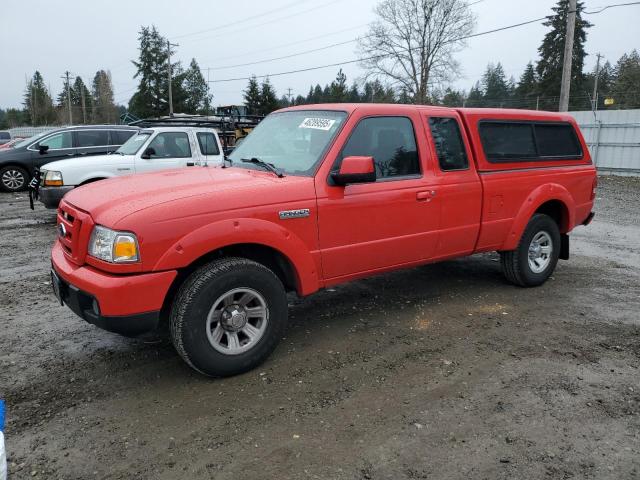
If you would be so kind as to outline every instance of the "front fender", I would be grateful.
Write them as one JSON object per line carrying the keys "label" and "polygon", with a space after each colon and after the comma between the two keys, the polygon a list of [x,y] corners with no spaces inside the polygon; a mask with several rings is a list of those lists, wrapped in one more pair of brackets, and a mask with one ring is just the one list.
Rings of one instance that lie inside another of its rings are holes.
{"label": "front fender", "polygon": [[554,183],[549,183],[540,186],[533,190],[524,202],[513,221],[509,234],[501,250],[513,250],[517,247],[521,237],[530,219],[540,206],[549,201],[560,201],[564,206],[567,216],[566,223],[567,233],[573,228],[575,221],[575,201],[569,192],[564,186]]}
{"label": "front fender", "polygon": [[[74,185],[80,185],[88,181],[96,179],[100,179],[113,178],[118,176],[112,172],[108,171],[103,171],[97,170],[99,171],[93,171],[78,175],[74,179],[77,183]],[[63,180],[64,178],[64,172],[63,174]]]}
{"label": "front fender", "polygon": [[318,271],[308,246],[296,235],[279,225],[265,220],[250,218],[242,218],[219,221],[202,227],[189,233],[178,240],[163,254],[153,267],[153,271],[168,270],[186,267],[205,255],[221,248],[239,244],[260,244],[277,250],[289,260],[296,274],[299,293],[304,296],[314,292],[320,288]]}

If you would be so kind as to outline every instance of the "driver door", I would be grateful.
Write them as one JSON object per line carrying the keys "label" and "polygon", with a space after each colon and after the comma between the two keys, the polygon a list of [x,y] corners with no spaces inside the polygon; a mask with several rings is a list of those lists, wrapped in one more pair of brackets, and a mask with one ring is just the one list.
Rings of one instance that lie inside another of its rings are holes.
{"label": "driver door", "polygon": [[[33,166],[38,168],[47,163],[63,159],[71,158],[77,156],[77,150],[74,146],[73,141],[73,135],[72,131],[60,131],[44,138],[37,143],[29,147],[29,150],[32,150],[31,157],[33,162]],[[40,146],[49,148],[42,154],[40,151]]]}
{"label": "driver door", "polygon": [[[145,149],[136,157],[135,164],[136,173],[140,173],[168,169],[183,167],[189,164],[194,164],[189,136],[186,132],[162,132],[157,134]],[[145,152],[152,148],[155,152],[148,158],[142,158]]]}
{"label": "driver door", "polygon": [[433,174],[427,169],[429,154],[423,136],[416,137],[415,131],[420,131],[421,125],[419,116],[412,112],[408,115],[367,117],[359,119],[334,162],[331,171],[338,170],[342,159],[348,156],[373,156],[376,172],[376,182],[337,186],[331,184],[330,176],[317,175],[319,240],[324,278],[340,280],[370,272],[422,261],[431,257],[436,247],[439,224],[439,203],[433,193]]}

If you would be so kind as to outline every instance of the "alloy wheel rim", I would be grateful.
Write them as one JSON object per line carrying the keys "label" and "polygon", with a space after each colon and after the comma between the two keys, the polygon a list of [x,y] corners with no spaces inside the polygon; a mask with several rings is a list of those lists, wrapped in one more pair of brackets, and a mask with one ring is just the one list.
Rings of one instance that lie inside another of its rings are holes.
{"label": "alloy wheel rim", "polygon": [[11,190],[18,190],[24,185],[25,181],[24,175],[20,171],[11,169],[4,172],[2,176],[2,182],[5,187]]}
{"label": "alloy wheel rim", "polygon": [[207,316],[206,327],[206,333],[210,344],[216,351],[228,355],[236,355],[246,352],[255,346],[264,335],[268,324],[269,312],[265,298],[258,291],[245,287],[230,290],[221,295],[214,303]]}
{"label": "alloy wheel rim", "polygon": [[540,231],[535,234],[529,246],[528,253],[528,264],[533,273],[541,273],[548,267],[551,261],[553,250],[553,242],[549,233],[545,231]]}

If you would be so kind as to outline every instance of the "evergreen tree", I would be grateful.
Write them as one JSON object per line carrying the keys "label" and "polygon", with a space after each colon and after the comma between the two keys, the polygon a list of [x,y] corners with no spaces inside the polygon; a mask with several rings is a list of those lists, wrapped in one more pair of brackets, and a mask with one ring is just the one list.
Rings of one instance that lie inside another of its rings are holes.
{"label": "evergreen tree", "polygon": [[[139,86],[129,103],[129,108],[137,117],[158,117],[168,114],[168,68],[166,39],[161,35],[154,26],[141,28],[139,37],[140,45],[139,49],[140,53],[138,61],[132,61],[138,70],[133,78],[139,78]],[[179,99],[181,94],[180,89],[181,81],[172,82],[172,93]],[[180,65],[177,61],[172,66],[173,79],[175,79],[181,71]]]}
{"label": "evergreen tree", "polygon": [[[569,7],[569,0],[559,0],[557,4],[553,9],[556,15],[550,16],[543,26],[551,27],[550,31],[546,34],[541,45],[538,50],[540,55],[536,68],[539,81],[539,92],[545,101],[544,109],[557,110],[561,84],[567,18]],[[581,17],[584,9],[584,2],[578,1],[577,6],[574,42],[572,56],[571,85],[570,89],[571,96],[579,97],[584,96],[584,82],[583,67],[586,54],[584,46],[586,39],[586,30],[593,25]],[[581,105],[585,102],[579,100],[572,102],[570,96],[570,105]]]}
{"label": "evergreen tree", "polygon": [[483,94],[480,82],[476,82],[476,83],[470,90],[466,100],[466,107],[474,108],[481,107],[485,107],[484,101]]}
{"label": "evergreen tree", "polygon": [[[73,87],[71,81],[64,77],[62,88],[57,98],[56,110],[57,112],[57,122],[63,124],[69,124],[70,122],[69,108],[71,108],[71,120],[73,124],[79,123],[76,109],[73,105],[73,100],[74,96]],[[69,101],[69,94],[71,98],[71,107]]]}
{"label": "evergreen tree", "polygon": [[29,81],[26,88],[24,96],[24,102],[26,123],[35,126],[52,124],[56,120],[56,116],[52,99],[49,92],[44,83],[43,77],[37,70]]}
{"label": "evergreen tree", "polygon": [[520,78],[516,87],[514,96],[516,97],[518,101],[517,106],[521,108],[534,109],[536,108],[536,98],[538,94],[538,83],[534,67],[531,61],[529,62]]}
{"label": "evergreen tree", "polygon": [[295,98],[294,103],[294,105],[302,105],[306,103],[306,98],[301,95],[299,95]]}
{"label": "evergreen tree", "polygon": [[447,88],[444,93],[442,100],[442,105],[450,107],[462,107],[464,102],[464,93],[458,90],[454,90],[450,88]]}
{"label": "evergreen tree", "polygon": [[335,80],[331,84],[329,90],[329,101],[336,103],[340,103],[348,101],[349,94],[346,82],[347,78],[341,68],[337,75]]}
{"label": "evergreen tree", "polygon": [[27,110],[22,110],[15,108],[7,108],[5,116],[5,120],[6,128],[12,128],[22,126],[29,123],[30,119]]}
{"label": "evergreen tree", "polygon": [[635,49],[628,54],[624,54],[618,61],[615,68],[615,73],[616,77],[612,87],[612,94],[618,108],[636,108],[640,107],[640,54]]}
{"label": "evergreen tree", "polygon": [[80,76],[77,76],[71,89],[72,95],[72,106],[74,109],[74,123],[79,124],[87,124],[92,123],[91,112],[92,114],[92,96],[85,84]]}
{"label": "evergreen tree", "polygon": [[324,95],[322,87],[318,84],[317,83],[313,90],[310,103],[314,104],[319,103],[323,103],[324,101]]}
{"label": "evergreen tree", "polygon": [[209,87],[194,57],[188,68],[184,73],[182,84],[183,89],[186,96],[183,113],[198,114],[202,114],[207,113],[210,109],[212,97],[209,93]]}
{"label": "evergreen tree", "polygon": [[485,106],[497,107],[501,107],[508,103],[509,97],[509,88],[505,76],[503,68],[500,62],[495,65],[489,63],[482,79],[482,84]]}
{"label": "evergreen tree", "polygon": [[361,98],[358,87],[356,82],[354,81],[351,86],[348,93],[348,101],[354,103],[356,103],[361,102]]}
{"label": "evergreen tree", "polygon": [[403,104],[413,104],[414,102],[413,98],[411,96],[408,91],[405,87],[401,87],[397,101],[398,103]]}
{"label": "evergreen tree", "polygon": [[117,108],[114,102],[114,93],[110,73],[104,70],[98,70],[95,75],[92,84],[92,119],[93,123],[102,124],[111,124],[116,123],[118,116]]}
{"label": "evergreen tree", "polygon": [[291,103],[290,103],[288,98],[287,95],[282,95],[279,100],[279,108],[285,108],[291,106]]}
{"label": "evergreen tree", "polygon": [[279,108],[279,105],[275,89],[273,87],[270,82],[268,77],[261,83],[260,100],[260,114],[266,115]]}
{"label": "evergreen tree", "polygon": [[248,85],[243,94],[244,100],[244,105],[248,108],[248,113],[253,115],[260,114],[261,104],[261,94],[259,86],[257,79],[254,74],[249,80]]}

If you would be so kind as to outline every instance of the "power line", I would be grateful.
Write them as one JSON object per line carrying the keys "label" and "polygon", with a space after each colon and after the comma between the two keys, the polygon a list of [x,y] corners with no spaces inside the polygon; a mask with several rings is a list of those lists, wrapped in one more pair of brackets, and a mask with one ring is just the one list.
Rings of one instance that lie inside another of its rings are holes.
{"label": "power line", "polygon": [[222,66],[218,67],[204,67],[207,68],[213,68],[216,70],[221,70],[253,65],[290,58],[298,56],[325,50],[336,47],[356,42],[359,39],[352,39],[346,41],[332,44],[317,48],[296,53],[278,57],[240,64]]}
{"label": "power line", "polygon": [[[317,70],[327,68],[351,64],[364,61],[390,56],[387,53],[382,55],[375,55],[359,59],[355,59],[328,64],[281,72],[260,75],[256,75],[256,78],[262,78],[280,76]],[[550,17],[546,16],[534,19],[478,33],[456,38],[446,43],[453,43],[459,41],[486,35],[520,27],[546,20]],[[608,5],[599,11],[595,12],[589,12],[589,14],[596,14],[610,8],[640,4],[640,2],[632,2],[628,3]],[[221,79],[212,81],[212,83],[217,83],[246,80],[252,77],[237,77],[235,78]],[[296,54],[292,54],[289,58],[305,54],[304,51]],[[404,49],[403,52],[410,52],[416,49]],[[262,63],[268,61],[266,60],[255,63]],[[332,48],[330,45],[323,48]]]}
{"label": "power line", "polygon": [[257,18],[261,18],[265,16],[273,14],[291,7],[296,6],[309,1],[310,0],[297,0],[297,1],[289,3],[278,8],[270,10],[241,19],[233,22],[220,25],[202,30],[179,35],[171,37],[173,40],[201,34],[226,28],[246,22]]}
{"label": "power line", "polygon": [[[350,64],[389,56],[388,54],[384,54],[380,55],[375,55],[368,57],[329,64],[301,69],[262,75],[256,75],[256,78],[264,78],[311,71],[326,68]],[[453,39],[446,43],[451,43],[471,38],[511,29],[545,20],[548,17],[542,17],[537,19],[532,20],[490,30]],[[214,80],[214,83],[226,82],[244,80],[250,79],[252,77],[239,77],[237,78]],[[406,49],[402,51],[408,52],[416,49]]]}
{"label": "power line", "polygon": [[[212,63],[218,61],[232,59],[244,56],[251,55],[258,53],[262,53],[282,48],[291,46],[291,42],[286,42],[288,43],[278,45],[264,49],[258,50],[254,50],[245,53],[223,57],[220,57],[208,60],[204,61]],[[354,27],[349,28],[331,32],[324,34],[312,37],[307,38],[300,40],[296,39],[296,44],[304,43],[322,38],[324,38],[342,33],[359,29],[368,25],[369,24],[361,24]]]}
{"label": "power line", "polygon": [[[253,25],[247,26],[240,29],[230,31],[214,35],[209,36],[201,37],[197,39],[198,41],[226,36],[234,33],[241,32],[246,33],[248,28],[255,28],[274,23],[283,20],[297,16],[317,10],[339,2],[341,0],[333,0],[316,6],[309,9],[298,12],[277,18]],[[179,38],[181,37],[173,37],[173,39]]]}
{"label": "power line", "polygon": [[635,1],[637,2],[631,2],[623,3],[608,5],[603,7],[599,10],[593,11],[583,11],[579,13],[590,15],[600,13],[608,9],[613,8],[625,6],[640,5],[640,1]]}

